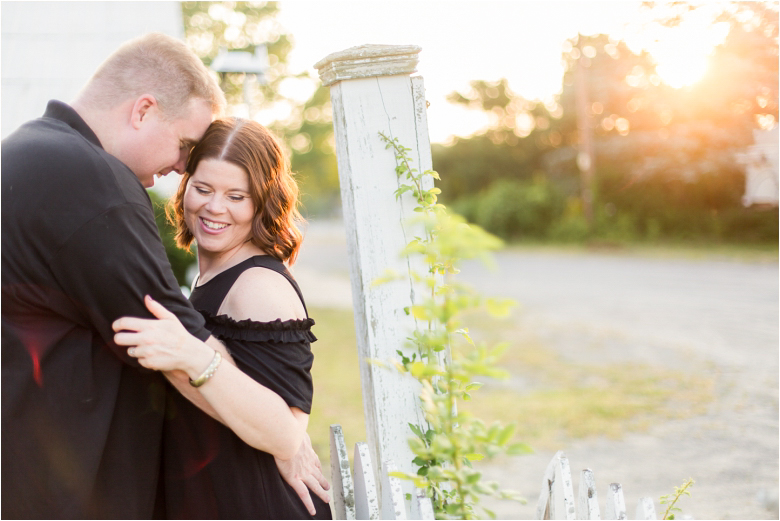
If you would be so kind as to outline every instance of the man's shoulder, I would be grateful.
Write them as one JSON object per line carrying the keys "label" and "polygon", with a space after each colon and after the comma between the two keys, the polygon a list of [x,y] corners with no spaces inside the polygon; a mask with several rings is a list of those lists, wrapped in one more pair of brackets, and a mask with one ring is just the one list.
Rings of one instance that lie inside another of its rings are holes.
{"label": "man's shoulder", "polygon": [[137,216],[148,222],[153,222],[152,206],[148,194],[129,168],[66,124],[53,118],[40,118],[25,124],[2,142],[2,160],[3,232],[19,236],[21,241],[28,236],[47,237],[46,243],[56,249],[83,225],[102,215],[109,216],[112,209],[129,205],[138,206]]}
{"label": "man's shoulder", "polygon": [[36,186],[37,190],[51,193],[54,198],[64,194],[80,193],[84,196],[94,195],[96,201],[95,208],[127,203],[140,204],[151,208],[149,198],[142,186],[130,169],[118,159],[94,144],[64,122],[51,118],[42,117],[24,124],[2,142],[3,172],[4,180]]}

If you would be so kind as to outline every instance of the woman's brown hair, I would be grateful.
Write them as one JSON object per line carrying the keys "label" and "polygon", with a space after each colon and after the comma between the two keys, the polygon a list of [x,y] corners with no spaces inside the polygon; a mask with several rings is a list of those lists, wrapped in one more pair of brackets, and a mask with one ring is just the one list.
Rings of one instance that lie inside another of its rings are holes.
{"label": "woman's brown hair", "polygon": [[201,140],[191,151],[184,174],[176,194],[170,200],[166,209],[167,216],[176,228],[176,244],[183,249],[189,249],[194,239],[184,220],[184,195],[188,184],[200,161],[207,159],[216,159],[230,162],[244,169],[248,173],[251,197],[255,207],[255,214],[252,225],[252,243],[282,262],[294,263],[302,240],[302,234],[296,225],[303,221],[298,209],[298,187],[292,175],[288,161],[275,137],[265,127],[254,121],[235,118],[226,118],[212,122]]}

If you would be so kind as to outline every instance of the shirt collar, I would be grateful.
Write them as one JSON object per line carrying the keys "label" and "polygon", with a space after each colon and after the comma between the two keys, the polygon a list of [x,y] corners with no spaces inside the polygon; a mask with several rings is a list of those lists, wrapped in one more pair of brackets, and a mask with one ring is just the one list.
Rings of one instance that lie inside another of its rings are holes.
{"label": "shirt collar", "polygon": [[44,116],[62,121],[85,137],[89,141],[98,147],[103,148],[97,136],[76,111],[72,107],[67,104],[57,100],[50,100],[45,111]]}

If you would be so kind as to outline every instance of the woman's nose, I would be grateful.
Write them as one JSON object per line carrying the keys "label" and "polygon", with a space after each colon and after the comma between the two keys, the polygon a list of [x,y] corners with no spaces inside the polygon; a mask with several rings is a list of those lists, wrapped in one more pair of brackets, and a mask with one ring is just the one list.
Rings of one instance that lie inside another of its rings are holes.
{"label": "woman's nose", "polygon": [[223,212],[225,207],[220,197],[216,194],[212,194],[212,195],[206,205],[206,209],[210,212],[215,214]]}

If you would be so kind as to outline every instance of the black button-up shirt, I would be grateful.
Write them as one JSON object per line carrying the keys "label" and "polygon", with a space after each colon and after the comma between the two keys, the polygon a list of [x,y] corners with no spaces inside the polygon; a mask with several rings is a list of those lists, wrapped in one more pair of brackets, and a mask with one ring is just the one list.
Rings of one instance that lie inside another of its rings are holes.
{"label": "black button-up shirt", "polygon": [[154,221],[150,197],[130,169],[103,149],[96,135],[73,109],[62,102],[51,101],[43,117],[24,124],[2,142],[2,518],[151,518],[157,485],[166,384],[161,374],[143,369],[113,342],[112,322],[123,315],[150,317],[142,299],[147,293],[177,315],[189,332],[204,341],[209,335],[202,318],[183,297],[171,270]]}

